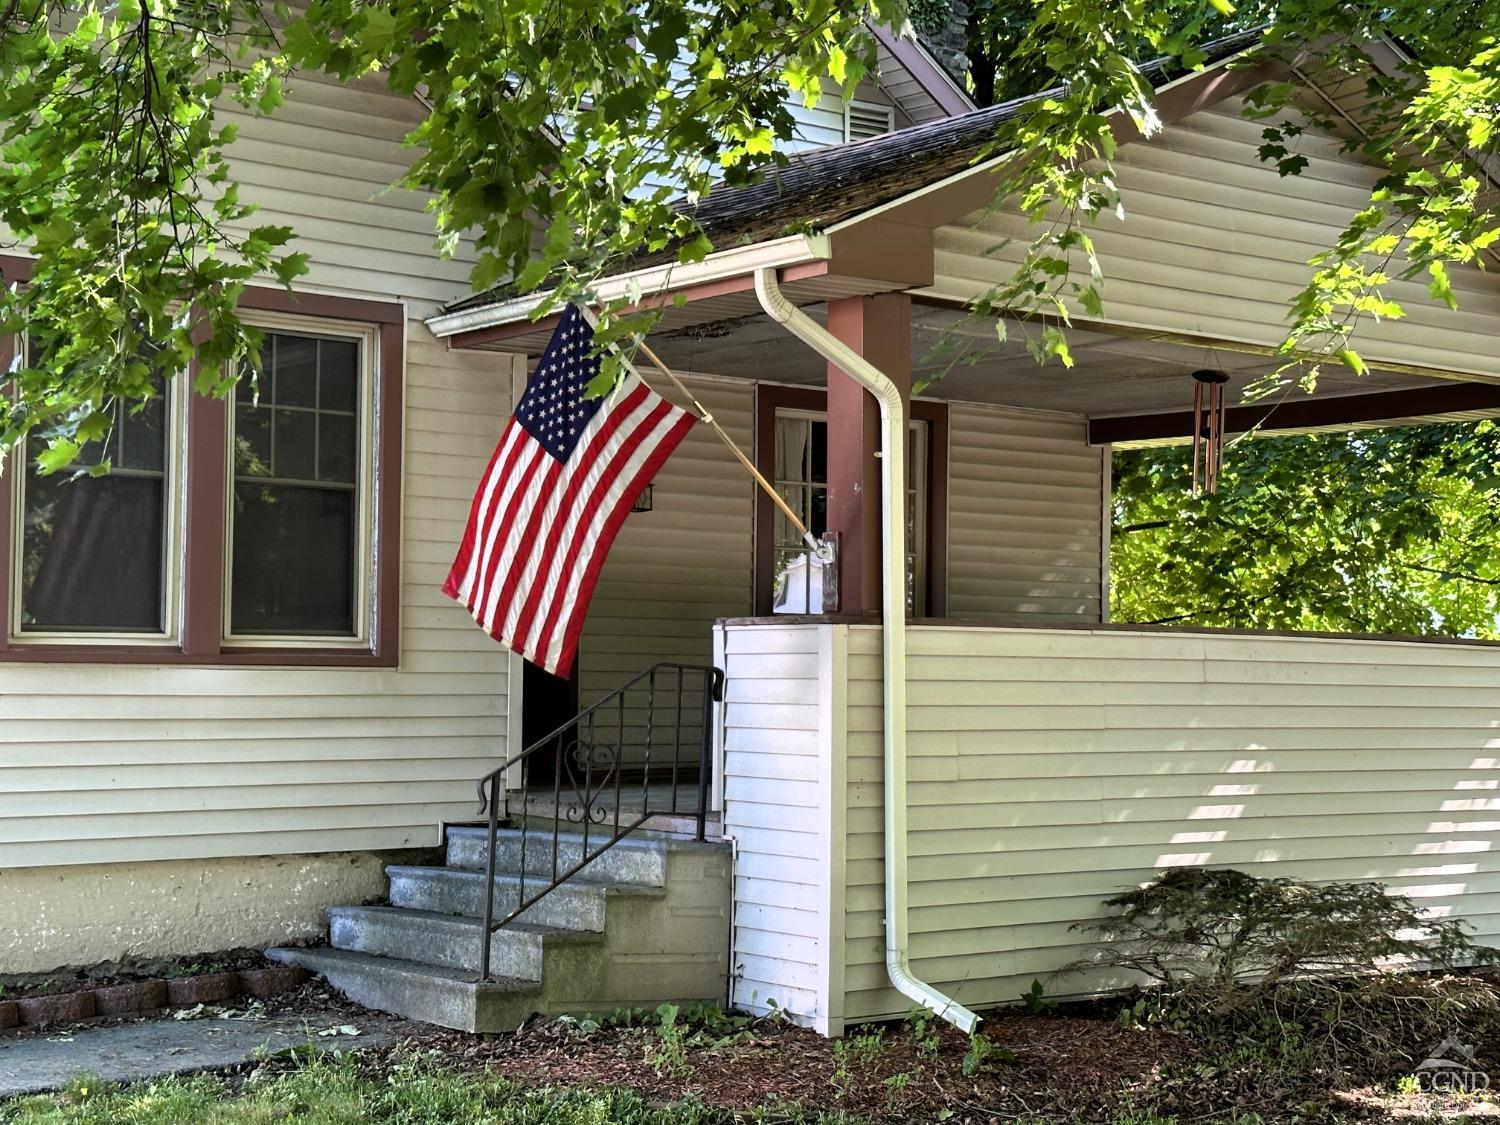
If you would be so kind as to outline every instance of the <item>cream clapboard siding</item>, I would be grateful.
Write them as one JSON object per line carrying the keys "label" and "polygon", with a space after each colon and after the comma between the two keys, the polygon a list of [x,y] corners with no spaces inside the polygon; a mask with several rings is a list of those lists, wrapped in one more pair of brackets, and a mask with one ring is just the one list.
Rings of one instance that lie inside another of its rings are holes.
{"label": "cream clapboard siding", "polygon": [[[1298,139],[1297,151],[1310,161],[1302,175],[1283,177],[1256,156],[1262,125],[1240,117],[1240,100],[1232,99],[1165,128],[1154,140],[1124,146],[1115,163],[1125,210],[1124,221],[1105,216],[1091,229],[1106,280],[1103,290],[1106,322],[1114,325],[1187,334],[1274,348],[1283,340],[1287,304],[1311,276],[1306,260],[1332,245],[1355,211],[1365,206],[1377,172],[1339,149],[1339,142],[1308,132]],[[1391,282],[1386,291],[1406,308],[1403,319],[1360,324],[1357,343],[1366,360],[1500,378],[1500,352],[1493,347],[1495,318],[1500,311],[1500,276],[1471,269],[1454,269],[1453,283],[1462,307],[1455,313],[1427,297],[1425,278]],[[937,232],[934,295],[966,300],[1009,276],[1034,231],[1018,215],[977,213]]]}
{"label": "cream clapboard siding", "polygon": [[354,850],[437,844],[440,821],[473,816],[473,780],[506,752],[508,659],[438,589],[462,529],[471,495],[510,409],[510,357],[450,352],[420,324],[437,300],[461,291],[466,267],[438,260],[420,198],[394,194],[371,200],[400,169],[395,146],[419,111],[400,99],[298,79],[278,117],[246,122],[234,151],[246,198],[265,200],[264,220],[291,222],[313,259],[309,290],[407,303],[401,662],[399,669],[309,669],[0,664],[0,867]]}
{"label": "cream clapboard siding", "polygon": [[[652,664],[667,661],[706,665],[712,658],[712,624],[720,618],[746,616],[753,612],[754,486],[743,468],[709,427],[700,423],[693,428],[653,481],[652,511],[628,515],[604,566],[583,629],[579,656],[580,702],[586,706]],[[683,381],[743,450],[754,449],[754,385],[748,382],[694,377]],[[681,400],[674,387],[657,387],[669,399]]]}
{"label": "cream clapboard siding", "polygon": [[[796,131],[786,150],[793,153],[845,142],[845,112],[841,96],[835,91],[824,95],[814,107],[807,107],[800,98],[789,98],[787,106],[796,122]],[[908,128],[914,122],[903,107],[885,87],[885,74],[877,80],[860,82],[853,97],[859,101],[892,106],[894,110],[894,129]]]}
{"label": "cream clapboard siding", "polygon": [[1078,418],[955,403],[950,408],[948,617],[1099,622],[1101,613],[1105,451],[1087,446],[1086,422]]}
{"label": "cream clapboard siding", "polygon": [[[374,80],[352,86],[340,85],[320,76],[299,74],[289,81],[285,104],[269,116],[254,115],[231,105],[221,109],[224,120],[238,123],[239,133],[230,150],[231,173],[242,183],[242,198],[262,205],[252,222],[288,224],[297,234],[295,247],[311,254],[310,273],[299,284],[357,294],[400,296],[434,306],[468,292],[472,254],[464,250],[444,262],[435,251],[432,221],[424,212],[427,197],[389,187],[409,166],[415,153],[401,148],[403,138],[425,116],[419,102],[389,94]],[[436,308],[413,310],[429,316]]]}
{"label": "cream clapboard siding", "polygon": [[[916,973],[971,1005],[1004,1002],[1086,950],[1069,925],[1101,914],[1101,899],[1167,865],[1225,865],[1263,875],[1382,880],[1441,915],[1466,917],[1489,945],[1500,937],[1500,703],[1500,646],[1108,629],[1051,630],[934,626],[909,629],[908,687],[911,946]],[[909,1004],[886,985],[882,948],[882,789],[879,633],[873,626],[805,625],[741,642],[754,626],[729,627],[726,649],[758,644],[761,662],[774,668],[773,649],[797,660],[819,645],[836,651],[845,631],[848,661],[828,663],[812,697],[847,700],[844,738],[833,735],[816,752],[846,768],[845,853],[818,860],[846,879],[830,896],[847,904],[843,998],[818,996],[813,1005],[836,1021],[899,1016]],[[735,829],[773,850],[766,830],[781,831],[775,812],[745,805]],[[808,697],[804,671],[789,671],[785,682],[756,683],[754,698]],[[1076,978],[1049,983],[1054,994],[1085,991],[1090,981]],[[812,831],[803,822],[790,839],[804,845]],[[725,741],[734,770],[737,744],[731,729]],[[836,634],[815,641],[798,632]]]}
{"label": "cream clapboard siding", "polygon": [[883,44],[879,44],[877,61],[880,86],[902,110],[911,123],[917,124],[950,116],[947,112]]}
{"label": "cream clapboard siding", "polygon": [[834,897],[843,878],[837,861],[843,833],[836,830],[843,763],[827,752],[843,710],[824,690],[842,653],[834,653],[832,631],[771,625],[752,628],[727,627],[720,632],[718,654],[728,675],[727,694],[720,718],[724,833],[735,840],[731,1003],[763,1014],[776,1006],[831,1034],[840,1030],[829,1001],[841,992],[839,959],[842,906]]}

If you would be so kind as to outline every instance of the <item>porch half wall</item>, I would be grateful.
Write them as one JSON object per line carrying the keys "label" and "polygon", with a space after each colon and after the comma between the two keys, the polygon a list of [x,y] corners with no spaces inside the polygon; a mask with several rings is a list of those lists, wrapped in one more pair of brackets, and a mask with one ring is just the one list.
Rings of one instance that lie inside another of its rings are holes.
{"label": "porch half wall", "polygon": [[[1012,1002],[1039,976],[1053,996],[1083,993],[1089,980],[1047,976],[1087,950],[1069,926],[1102,915],[1101,899],[1168,866],[1199,864],[1324,880],[1379,879],[1439,914],[1465,916],[1488,944],[1500,939],[1500,646],[1095,628],[1027,629],[942,624],[909,628],[909,832],[912,953],[917,973],[972,1007]],[[883,961],[882,779],[879,629],[871,624],[725,624],[719,637],[729,688],[722,718],[725,824],[736,841],[734,1002],[763,1011],[772,1000],[821,1030],[837,1033],[846,1023],[905,1015],[910,1003],[887,985]]]}

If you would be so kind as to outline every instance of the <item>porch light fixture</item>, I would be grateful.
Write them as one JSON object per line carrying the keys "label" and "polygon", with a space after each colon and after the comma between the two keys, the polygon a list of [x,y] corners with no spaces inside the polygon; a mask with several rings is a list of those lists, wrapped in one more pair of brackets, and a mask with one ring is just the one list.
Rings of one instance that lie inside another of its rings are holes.
{"label": "porch light fixture", "polygon": [[1224,390],[1229,378],[1223,371],[1212,369],[1198,369],[1191,374],[1194,382],[1192,477],[1192,496],[1215,492],[1222,460],[1226,414]]}
{"label": "porch light fixture", "polygon": [[631,509],[632,513],[648,512],[652,511],[653,503],[653,484],[647,484],[643,490],[634,502]]}

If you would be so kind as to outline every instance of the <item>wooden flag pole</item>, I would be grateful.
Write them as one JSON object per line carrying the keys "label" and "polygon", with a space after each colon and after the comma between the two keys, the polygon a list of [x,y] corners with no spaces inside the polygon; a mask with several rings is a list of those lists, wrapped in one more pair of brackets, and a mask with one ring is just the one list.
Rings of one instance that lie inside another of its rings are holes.
{"label": "wooden flag pole", "polygon": [[803,522],[759,470],[715,420],[711,412],[707,410],[643,340],[636,340],[639,349],[663,375],[667,377],[691,404],[705,424],[709,425],[736,457],[760,487],[787,518],[811,548],[816,552],[820,546]]}
{"label": "wooden flag pole", "polygon": [[[730,450],[754,480],[795,528],[812,551],[821,558],[826,558],[825,552],[827,548],[814,537],[804,523],[758,469],[717,422],[712,415],[639,335],[635,340],[637,346],[659,372],[667,378],[690,403],[702,421],[712,429]],[[592,327],[597,323],[591,309],[579,306]],[[634,369],[628,358],[621,355],[627,365]]]}

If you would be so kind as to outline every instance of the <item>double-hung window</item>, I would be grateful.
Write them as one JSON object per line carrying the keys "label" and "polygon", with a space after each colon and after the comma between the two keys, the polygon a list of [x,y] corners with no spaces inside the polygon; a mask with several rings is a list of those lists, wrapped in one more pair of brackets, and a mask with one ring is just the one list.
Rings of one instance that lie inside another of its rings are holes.
{"label": "double-hung window", "polygon": [[365,632],[368,508],[369,362],[374,340],[355,328],[344,334],[275,328],[266,332],[260,378],[243,380],[237,390],[231,437],[232,459],[225,636],[227,640],[361,641]]}
{"label": "double-hung window", "polygon": [[[144,642],[169,642],[176,633],[175,556],[178,529],[180,461],[178,387],[168,386],[142,404],[112,404],[113,426],[106,442],[86,445],[72,469],[41,475],[35,457],[44,444],[34,440],[25,445],[24,469],[16,481],[11,632],[22,639],[77,643],[96,637]],[[102,476],[88,472],[107,459],[111,468]]]}
{"label": "double-hung window", "polygon": [[[0,478],[0,555],[0,589],[7,593],[0,652],[7,659],[108,659],[158,661],[394,664],[396,659],[402,338],[400,306],[330,298],[295,299],[259,291],[248,294],[241,315],[264,333],[259,375],[243,377],[230,400],[203,400],[192,393],[193,370],[171,380],[144,403],[115,403],[108,440],[86,446],[74,467],[47,476],[37,470],[40,435],[29,441]],[[90,472],[107,459],[109,472]]]}
{"label": "double-hung window", "polygon": [[[816,538],[827,530],[827,422],[824,413],[790,408],[775,409],[774,452],[774,487]],[[914,419],[909,425],[906,458],[907,493],[906,508],[907,612],[919,617],[927,613],[927,574],[928,422]],[[772,548],[774,607],[778,612],[821,612],[821,596],[812,586],[822,582],[822,575],[802,537],[785,515],[777,510]]]}

